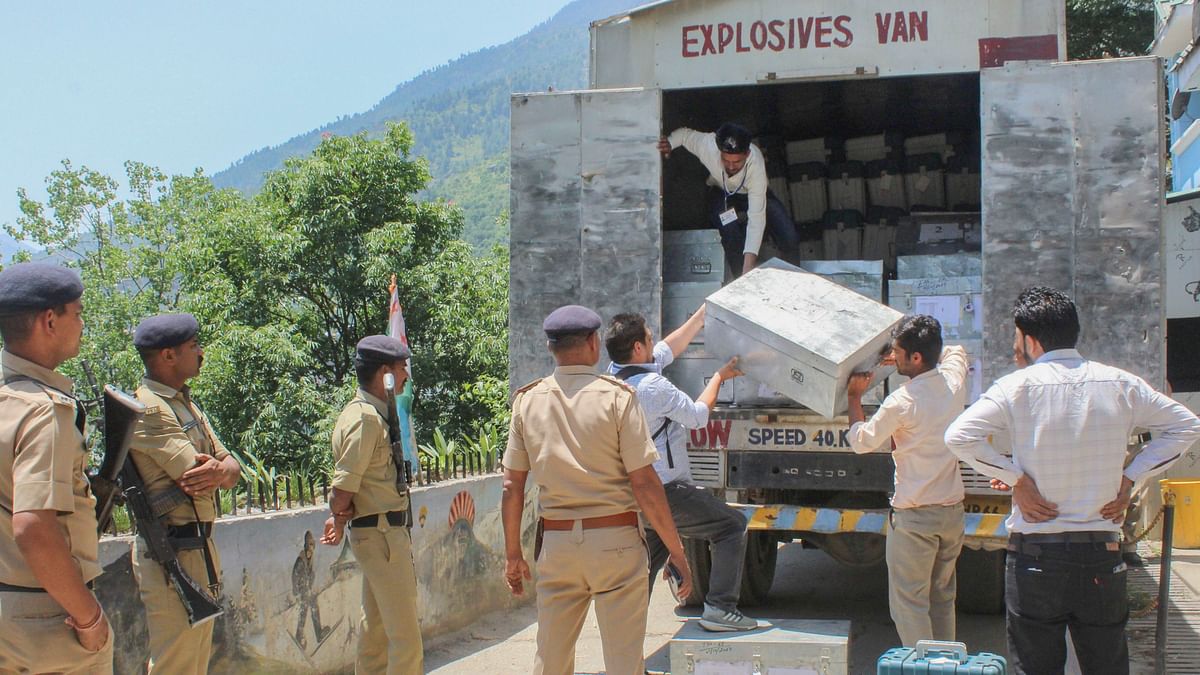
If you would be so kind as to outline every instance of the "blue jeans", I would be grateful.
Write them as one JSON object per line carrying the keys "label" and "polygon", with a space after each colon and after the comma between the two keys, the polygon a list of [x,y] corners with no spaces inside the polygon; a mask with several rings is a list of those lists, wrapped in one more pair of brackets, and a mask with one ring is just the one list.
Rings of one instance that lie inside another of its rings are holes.
{"label": "blue jeans", "polygon": [[[743,273],[743,255],[747,236],[748,216],[748,194],[736,194],[726,197],[724,190],[710,186],[708,196],[709,204],[710,226],[719,231],[727,263],[736,278]],[[788,209],[769,189],[766,194],[766,206],[764,239],[770,237],[780,251],[782,258],[794,263],[799,245],[799,233]],[[736,209],[739,218],[728,225],[721,225],[720,214],[730,208]]]}
{"label": "blue jeans", "polygon": [[1046,675],[1063,673],[1066,659],[1065,629],[1069,630],[1082,671],[1086,675],[1128,675],[1129,656],[1125,630],[1129,612],[1126,591],[1126,571],[1119,550],[1109,550],[1105,543],[1039,544],[1040,551],[1010,551],[1006,565],[1006,598],[1008,645],[1014,671],[1018,674]]}
{"label": "blue jeans", "polygon": [[[706,540],[710,543],[711,570],[705,603],[727,611],[736,609],[740,594],[741,579],[747,541],[747,520],[740,512],[712,494],[708,489],[683,481],[674,481],[663,486],[673,519],[681,537]],[[645,533],[650,557],[650,588],[669,556],[666,546],[654,531],[647,529]]]}

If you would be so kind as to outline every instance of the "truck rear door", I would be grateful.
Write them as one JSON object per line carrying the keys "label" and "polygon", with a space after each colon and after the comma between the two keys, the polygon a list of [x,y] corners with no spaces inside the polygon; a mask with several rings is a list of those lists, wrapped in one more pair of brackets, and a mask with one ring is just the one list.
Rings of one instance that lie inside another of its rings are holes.
{"label": "truck rear door", "polygon": [[1165,327],[1161,225],[1164,189],[1163,70],[1157,57],[1068,62],[1018,62],[981,70],[984,350],[984,387],[1013,368],[1011,306],[1023,287],[1049,285],[1071,294],[1080,309],[1080,350],[1084,356],[1137,373],[1158,388],[1165,384]]}
{"label": "truck rear door", "polygon": [[661,310],[661,157],[655,147],[660,134],[661,97],[658,89],[623,89],[541,94],[514,94],[511,101],[510,304],[509,321],[510,387],[515,387],[551,372],[554,363],[547,352],[540,322],[553,309],[564,304],[580,304],[592,308],[607,320],[619,312],[640,312],[658,335]]}

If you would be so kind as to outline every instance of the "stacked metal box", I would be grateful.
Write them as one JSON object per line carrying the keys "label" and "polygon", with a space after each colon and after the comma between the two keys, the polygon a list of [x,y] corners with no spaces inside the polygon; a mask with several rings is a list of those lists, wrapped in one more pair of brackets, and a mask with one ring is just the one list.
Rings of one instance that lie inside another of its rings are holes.
{"label": "stacked metal box", "polygon": [[890,331],[902,316],[899,312],[826,279],[778,260],[769,260],[709,297],[705,330],[706,350],[721,360],[738,356],[740,368],[752,379],[825,416],[832,417],[846,408],[845,384],[852,372],[872,370],[881,379],[891,371],[879,365],[882,355],[890,343]]}
{"label": "stacked metal box", "polygon": [[[701,230],[669,231],[664,233],[662,335],[667,335],[683,324],[705,301],[708,296],[720,289],[725,274],[724,253],[717,230]],[[696,397],[702,392],[712,375],[724,362],[705,352],[702,331],[687,348],[663,373],[688,396]],[[718,394],[718,403],[730,403],[734,401],[733,384],[723,384]]]}
{"label": "stacked metal box", "polygon": [[814,620],[772,619],[769,625],[749,632],[717,633],[705,631],[695,619],[686,622],[670,642],[671,673],[718,673],[732,675],[745,675],[779,673],[809,673],[827,675],[841,675],[849,672],[849,639],[850,622],[843,620]]}

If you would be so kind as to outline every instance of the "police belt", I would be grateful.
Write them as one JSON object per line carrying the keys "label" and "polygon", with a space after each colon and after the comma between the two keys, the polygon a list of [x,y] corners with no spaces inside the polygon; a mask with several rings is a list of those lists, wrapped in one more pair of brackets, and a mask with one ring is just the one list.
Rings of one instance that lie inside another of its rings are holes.
{"label": "police belt", "polygon": [[1013,552],[1036,556],[1040,555],[1044,546],[1067,547],[1076,546],[1099,547],[1120,541],[1120,533],[1112,531],[1072,531],[1053,533],[1024,533],[1012,532],[1009,536],[1007,549]]}
{"label": "police belt", "polygon": [[384,514],[373,514],[353,519],[350,523],[351,528],[374,527],[378,525],[380,516],[384,516],[388,524],[392,526],[411,526],[410,515],[410,511],[391,511]]}
{"label": "police belt", "polygon": [[581,529],[592,529],[625,526],[638,526],[638,516],[636,512],[625,512],[608,516],[585,518],[577,520],[564,520],[542,519],[543,529],[559,531],[564,530],[572,530],[576,522],[581,522]]}
{"label": "police belt", "polygon": [[180,525],[166,526],[166,535],[171,544],[177,551],[203,549],[205,545],[205,541],[211,537],[213,522],[193,522]]}
{"label": "police belt", "polygon": [[[38,593],[42,593],[46,592],[44,588],[38,587],[31,587],[9,584],[0,582],[0,592]],[[89,581],[85,584],[89,590],[93,589],[94,585],[93,581]]]}

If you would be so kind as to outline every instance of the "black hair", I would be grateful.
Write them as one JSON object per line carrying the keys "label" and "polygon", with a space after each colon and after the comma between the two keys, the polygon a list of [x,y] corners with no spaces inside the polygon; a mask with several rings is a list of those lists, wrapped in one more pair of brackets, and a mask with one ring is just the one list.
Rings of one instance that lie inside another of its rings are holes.
{"label": "black hair", "polygon": [[0,337],[6,345],[16,342],[22,342],[30,338],[37,319],[45,309],[52,309],[56,315],[61,316],[68,311],[65,303],[52,308],[48,308],[8,315],[0,317]]}
{"label": "black hair", "polygon": [[595,331],[584,331],[582,332],[556,333],[552,335],[548,335],[548,341],[551,352],[555,354],[573,350],[586,343],[588,339]]}
{"label": "black hair", "polygon": [[943,346],[943,340],[940,322],[934,317],[927,315],[909,315],[904,317],[898,325],[892,331],[893,342],[909,354],[917,353],[921,355],[923,363],[928,367],[935,367],[940,357]]}
{"label": "black hair", "polygon": [[1015,325],[1024,334],[1037,340],[1044,351],[1049,352],[1058,349],[1075,348],[1081,330],[1076,307],[1073,301],[1063,292],[1049,287],[1039,286],[1025,289],[1019,295],[1013,307],[1012,314]]}
{"label": "black hair", "polygon": [[605,347],[610,359],[614,362],[620,364],[629,363],[635,344],[646,340],[647,329],[644,317],[635,313],[622,313],[613,317],[606,331]]}
{"label": "black hair", "polygon": [[356,358],[354,367],[356,376],[360,387],[366,387],[382,367],[391,364],[378,361],[364,361]]}

